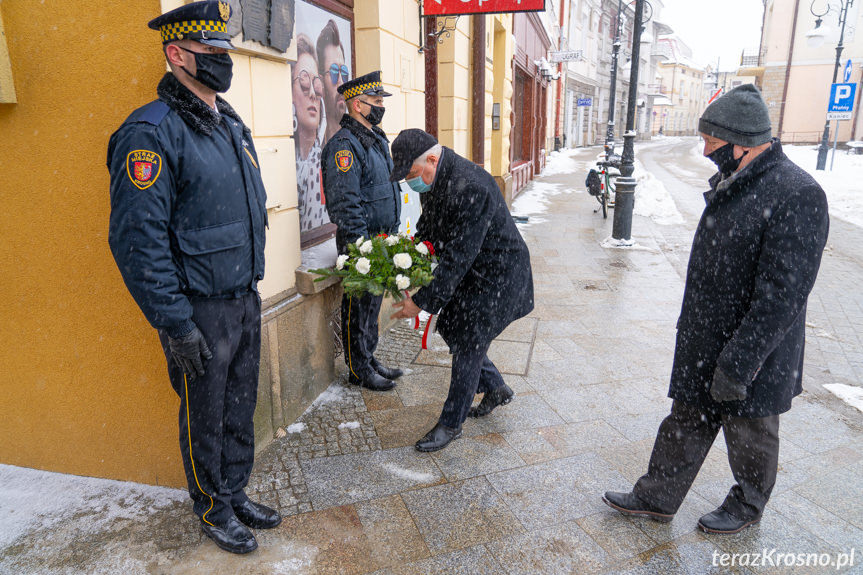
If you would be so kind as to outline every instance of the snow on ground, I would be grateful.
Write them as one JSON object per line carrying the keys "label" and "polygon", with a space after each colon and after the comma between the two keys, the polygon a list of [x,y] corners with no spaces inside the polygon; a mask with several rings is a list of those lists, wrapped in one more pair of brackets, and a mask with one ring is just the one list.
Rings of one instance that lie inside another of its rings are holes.
{"label": "snow on ground", "polygon": [[564,174],[575,173],[582,169],[582,162],[575,160],[572,156],[577,153],[577,149],[569,148],[551,152],[546,160],[546,164],[541,174],[541,177]]}
{"label": "snow on ground", "polygon": [[636,159],[636,168],[634,175],[637,180],[633,213],[637,215],[650,218],[659,224],[666,225],[684,224],[684,220],[672,198],[662,182],[650,172],[646,172],[641,164]]}
{"label": "snow on ground", "polygon": [[292,424],[286,428],[287,433],[293,434],[294,433],[300,433],[306,428],[306,424],[302,422],[299,422]]}
{"label": "snow on ground", "polygon": [[513,216],[529,217],[528,221],[517,225],[522,226],[527,226],[548,221],[540,215],[547,212],[550,197],[563,193],[569,193],[575,190],[570,188],[562,189],[561,184],[547,183],[534,180],[512,203],[511,212]]}
{"label": "snow on ground", "polygon": [[118,519],[134,519],[148,516],[156,510],[188,500],[188,493],[183,490],[95,478],[83,477],[0,464],[0,548],[5,547],[24,534],[51,527],[61,522],[74,521],[76,517],[87,515],[87,521],[78,521],[76,528],[92,534],[102,531]]}
{"label": "snow on ground", "polygon": [[349,422],[345,422],[338,425],[338,429],[342,430],[347,429],[356,429],[360,427],[360,423],[357,421],[353,421]]}
{"label": "snow on ground", "polygon": [[393,463],[387,463],[381,466],[393,475],[400,478],[420,483],[428,483],[433,481],[437,478],[432,474],[419,472],[412,470],[403,468]]}
{"label": "snow on ground", "polygon": [[863,412],[863,388],[855,386],[836,383],[834,384],[826,384],[822,386],[848,404]]}
{"label": "snow on ground", "polygon": [[[784,145],[783,150],[789,158],[815,178],[826,192],[830,215],[863,228],[863,177],[863,155],[848,154],[838,147],[834,159],[832,147],[827,158],[826,169],[822,171],[815,170],[817,159],[817,146],[798,146]],[[833,162],[833,167],[831,172],[831,158]]]}

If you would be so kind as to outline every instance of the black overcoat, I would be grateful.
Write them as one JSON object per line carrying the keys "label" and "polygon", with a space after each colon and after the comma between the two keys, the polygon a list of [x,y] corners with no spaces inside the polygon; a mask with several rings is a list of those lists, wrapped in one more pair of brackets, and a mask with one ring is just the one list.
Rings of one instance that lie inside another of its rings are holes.
{"label": "black overcoat", "polygon": [[[717,173],[710,181],[711,190],[705,194],[707,204],[695,233],[689,262],[681,314],[678,321],[677,339],[669,396],[696,407],[742,417],[763,417],[789,411],[792,399],[802,391],[806,302],[815,281],[828,233],[828,209],[825,194],[816,181],[786,157],[777,139],[741,171],[721,182]],[[746,400],[717,403],[708,394],[717,365],[729,376],[748,385]]]}
{"label": "black overcoat", "polygon": [[417,238],[431,242],[439,259],[433,281],[414,295],[413,300],[421,309],[439,314],[438,329],[453,353],[486,345],[504,330],[508,324],[532,311],[534,303],[532,273],[528,248],[515,225],[494,178],[479,166],[459,156],[450,148],[444,148],[433,188],[421,196],[422,214],[417,224]]}

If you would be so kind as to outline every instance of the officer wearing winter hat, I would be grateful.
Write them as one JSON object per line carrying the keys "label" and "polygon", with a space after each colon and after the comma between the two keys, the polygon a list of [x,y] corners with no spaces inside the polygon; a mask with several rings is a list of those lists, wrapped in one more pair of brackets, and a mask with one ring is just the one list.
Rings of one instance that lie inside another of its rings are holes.
{"label": "officer wearing winter hat", "polygon": [[[344,97],[347,111],[340,120],[341,127],[326,144],[322,151],[321,166],[326,206],[330,220],[337,225],[336,242],[339,253],[347,253],[347,245],[362,237],[367,239],[381,233],[391,234],[398,232],[401,210],[400,187],[389,180],[393,165],[386,134],[379,126],[385,113],[384,98],[391,95],[383,87],[378,70],[342,83],[337,90]],[[378,391],[390,390],[396,385],[394,380],[402,375],[402,370],[382,365],[374,356],[378,341],[378,318],[383,297],[367,294],[360,297],[343,296],[341,308],[344,355],[348,369],[350,383]]]}
{"label": "officer wearing winter hat", "polygon": [[221,548],[234,553],[252,552],[258,544],[249,528],[271,528],[281,523],[279,512],[250,500],[244,492],[254,460],[254,415],[259,373],[261,306],[257,285],[264,275],[266,196],[251,131],[219,93],[227,91],[232,80],[231,42],[226,28],[232,10],[226,1],[202,1],[185,5],[152,20],[148,27],[159,31],[169,69],[157,87],[158,99],[133,112],[112,136],[108,148],[111,206],[108,241],[124,282],[149,323],[157,330],[166,359],[171,385],[180,398],[179,439],[189,492],[203,531]]}
{"label": "officer wearing winter hat", "polygon": [[711,103],[700,118],[699,130],[704,141],[703,154],[715,163],[719,171],[710,178],[705,207],[692,244],[668,395],[673,399],[670,415],[661,423],[647,469],[630,492],[605,492],[604,502],[621,513],[667,522],[673,519],[721,428],[724,434],[729,464],[735,481],[721,506],[699,518],[698,527],[709,534],[734,534],[760,521],[776,480],[779,449],[779,416],[791,408],[793,398],[801,393],[807,300],[817,276],[829,226],[826,196],[817,182],[783,153],[779,139],[771,139],[770,113],[756,86],[741,85]]}

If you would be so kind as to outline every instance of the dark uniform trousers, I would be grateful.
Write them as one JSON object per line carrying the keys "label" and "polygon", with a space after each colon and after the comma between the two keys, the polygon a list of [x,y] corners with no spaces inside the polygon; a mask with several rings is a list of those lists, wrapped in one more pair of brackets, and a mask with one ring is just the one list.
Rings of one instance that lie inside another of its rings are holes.
{"label": "dark uniform trousers", "polygon": [[345,360],[351,374],[360,379],[364,379],[372,375],[377,365],[374,355],[378,342],[378,319],[383,297],[366,293],[361,296],[343,296],[341,305],[342,323],[342,337]]}
{"label": "dark uniform trousers", "polygon": [[487,352],[490,346],[490,342],[473,349],[454,352],[452,358],[452,366],[450,388],[438,422],[454,429],[460,427],[465,420],[474,398],[477,393],[487,393],[504,385],[504,381],[500,373],[487,356]]}
{"label": "dark uniform trousers", "polygon": [[248,499],[243,490],[247,484],[254,459],[254,435],[253,418],[257,397],[261,339],[261,303],[257,292],[250,292],[237,298],[189,298],[193,308],[193,320],[204,336],[213,355],[210,361],[205,360],[205,375],[186,379],[171,355],[166,334],[160,330],[159,335],[166,355],[171,383],[180,398],[179,437],[184,467],[195,513],[206,523],[220,523],[234,514],[232,507],[242,504]]}
{"label": "dark uniform trousers", "polygon": [[753,520],[760,517],[773,489],[777,475],[779,446],[779,415],[759,418],[734,417],[700,410],[679,401],[674,401],[671,412],[660,425],[646,474],[639,479],[633,489],[634,495],[670,515],[677,511],[703,463],[720,429],[724,432],[730,467],[737,484],[732,487],[723,504],[724,509],[740,520]]}

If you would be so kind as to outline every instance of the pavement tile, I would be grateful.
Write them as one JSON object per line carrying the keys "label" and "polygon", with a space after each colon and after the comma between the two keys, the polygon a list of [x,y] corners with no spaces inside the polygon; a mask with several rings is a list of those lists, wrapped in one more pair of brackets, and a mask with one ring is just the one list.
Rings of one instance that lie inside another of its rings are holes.
{"label": "pavement tile", "polygon": [[442,406],[447,396],[451,378],[451,369],[447,367],[436,367],[422,366],[414,369],[411,373],[400,378],[396,390],[404,406],[413,406],[433,404]]}
{"label": "pavement tile", "polygon": [[524,342],[529,343],[533,341],[535,337],[538,321],[536,318],[528,317],[524,317],[510,324],[496,339],[503,341],[507,341]]}
{"label": "pavement tile", "polygon": [[495,433],[481,436],[465,437],[453,442],[445,449],[432,453],[432,457],[449,482],[465,479],[507,469],[524,466],[525,462],[521,459],[517,453],[500,435]]}
{"label": "pavement tile", "polygon": [[656,546],[656,542],[645,534],[636,524],[641,519],[630,519],[617,514],[603,512],[584,517],[576,520],[579,526],[595,541],[604,549],[614,561],[628,559]]}
{"label": "pavement tile", "polygon": [[820,539],[843,550],[848,551],[853,548],[859,548],[863,543],[863,530],[851,524],[793,491],[789,491],[781,494],[772,496],[768,506],[768,511],[774,511],[811,531]]}
{"label": "pavement tile", "polygon": [[479,545],[470,548],[442,554],[420,561],[408,564],[396,566],[376,573],[370,575],[496,575],[506,573],[503,568],[488,551],[484,546]]}
{"label": "pavement tile", "polygon": [[430,553],[400,495],[393,495],[385,498],[355,503],[355,508],[370,546],[373,560],[378,565],[396,566],[429,557]]}
{"label": "pavement tile", "polygon": [[493,341],[487,353],[488,357],[492,362],[501,374],[506,374],[527,375],[532,344],[528,342],[510,341],[505,341],[498,339]]}
{"label": "pavement tile", "polygon": [[438,484],[445,481],[438,468],[427,454],[418,453],[413,447],[407,447],[308,460],[301,462],[314,508],[319,509],[383,497],[404,491]]}
{"label": "pavement tile", "polygon": [[490,474],[487,478],[505,500],[515,515],[529,530],[579,518],[594,513],[602,507],[601,494],[605,489],[618,490],[628,489],[628,482],[607,463],[591,452],[567,458],[545,462],[522,468]]}
{"label": "pavement tile", "polygon": [[795,486],[794,491],[814,503],[841,517],[858,528],[863,528],[863,489],[860,478],[863,477],[863,463],[858,462],[850,466],[812,479]]}
{"label": "pavement tile", "polygon": [[506,405],[497,408],[490,414],[481,418],[468,418],[463,427],[464,434],[470,436],[481,435],[542,427],[563,423],[563,421],[542,398],[538,393],[525,393],[517,395],[513,401]]}
{"label": "pavement tile", "polygon": [[608,555],[574,520],[560,524],[508,537],[486,544],[489,550],[505,568],[508,575],[535,575],[539,573],[546,575],[569,575],[573,573],[597,573],[609,559]]}
{"label": "pavement tile", "polygon": [[523,531],[522,527],[501,497],[483,476],[458,482],[421,489],[403,493],[402,497],[430,551],[434,554],[470,547]]}
{"label": "pavement tile", "polygon": [[370,416],[373,422],[382,448],[387,449],[398,447],[412,446],[420,439],[437,423],[444,402],[443,398],[439,403],[414,406],[397,409],[370,412]]}

